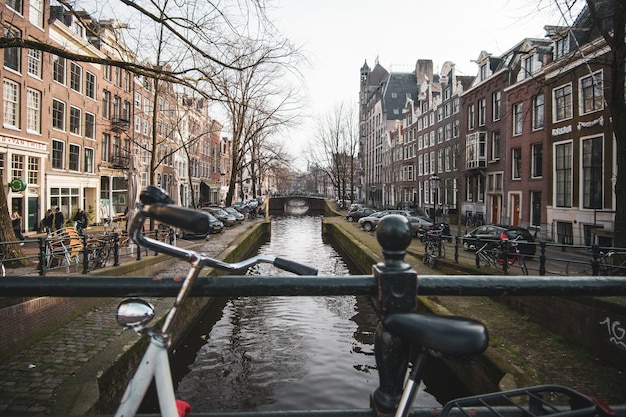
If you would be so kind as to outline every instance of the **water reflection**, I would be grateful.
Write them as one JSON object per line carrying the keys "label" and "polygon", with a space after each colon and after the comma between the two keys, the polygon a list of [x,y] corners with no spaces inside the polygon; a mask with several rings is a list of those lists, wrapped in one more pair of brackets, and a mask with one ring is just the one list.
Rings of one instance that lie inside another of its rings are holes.
{"label": "water reflection", "polygon": [[[220,317],[215,317],[214,325],[204,334],[197,336],[205,342],[198,351],[188,373],[178,384],[178,396],[191,404],[194,411],[225,411],[335,409],[369,408],[369,395],[379,386],[373,350],[374,331],[379,318],[369,297],[329,296],[325,297],[243,297],[226,301]],[[281,256],[315,266],[319,269],[321,275],[340,275],[353,273],[333,248],[322,241],[320,216],[286,216],[273,219],[271,240],[260,248],[259,253]],[[252,274],[274,275],[282,273],[269,265],[263,264],[253,268]],[[436,405],[437,401],[423,392],[417,401],[424,405]]]}

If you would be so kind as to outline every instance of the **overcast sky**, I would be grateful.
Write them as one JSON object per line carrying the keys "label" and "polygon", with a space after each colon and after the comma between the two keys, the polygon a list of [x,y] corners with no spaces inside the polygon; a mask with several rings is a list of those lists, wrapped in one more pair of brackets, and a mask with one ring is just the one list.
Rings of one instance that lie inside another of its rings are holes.
{"label": "overcast sky", "polygon": [[[358,101],[359,71],[366,60],[371,69],[377,60],[389,71],[410,72],[418,59],[431,59],[436,73],[446,60],[455,63],[458,75],[476,75],[477,69],[472,60],[476,60],[482,50],[497,56],[508,50],[527,37],[545,37],[544,25],[571,24],[573,17],[565,10],[561,11],[552,0],[447,0],[443,1],[421,0],[278,0],[278,7],[272,12],[282,33],[296,44],[301,45],[311,61],[311,68],[304,69],[311,103],[311,116],[327,114],[342,100]],[[306,127],[310,120],[299,130],[290,132],[292,147],[296,153],[305,141],[311,140],[312,129]]]}

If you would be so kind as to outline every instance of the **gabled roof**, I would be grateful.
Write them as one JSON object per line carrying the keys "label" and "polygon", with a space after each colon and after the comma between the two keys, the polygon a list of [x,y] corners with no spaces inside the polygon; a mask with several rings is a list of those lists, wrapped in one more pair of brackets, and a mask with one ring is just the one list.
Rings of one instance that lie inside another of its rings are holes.
{"label": "gabled roof", "polygon": [[[402,108],[405,108],[407,98],[416,99],[418,89],[416,77],[414,73],[398,73],[392,72],[387,79],[383,94],[383,104],[387,120],[399,120],[403,118]],[[397,113],[393,112],[397,109]]]}

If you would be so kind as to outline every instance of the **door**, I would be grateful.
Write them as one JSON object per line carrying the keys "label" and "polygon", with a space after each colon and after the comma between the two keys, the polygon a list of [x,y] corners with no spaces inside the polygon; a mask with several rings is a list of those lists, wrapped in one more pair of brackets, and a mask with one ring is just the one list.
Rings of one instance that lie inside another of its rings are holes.
{"label": "door", "polygon": [[512,209],[511,218],[511,224],[514,226],[519,226],[520,220],[520,195],[518,194],[512,194],[511,197],[511,211]]}
{"label": "door", "polygon": [[39,204],[39,197],[34,196],[27,198],[27,204],[28,206],[26,224],[22,226],[27,230],[38,232],[39,230],[39,220],[38,216]]}

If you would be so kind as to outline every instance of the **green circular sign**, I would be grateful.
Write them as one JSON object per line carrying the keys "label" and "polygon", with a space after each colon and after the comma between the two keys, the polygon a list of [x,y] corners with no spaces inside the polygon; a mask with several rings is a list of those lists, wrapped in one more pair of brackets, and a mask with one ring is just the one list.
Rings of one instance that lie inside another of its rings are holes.
{"label": "green circular sign", "polygon": [[25,180],[21,178],[14,178],[10,183],[10,187],[13,192],[17,192],[26,190],[27,186],[27,184]]}

